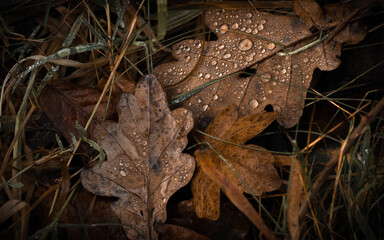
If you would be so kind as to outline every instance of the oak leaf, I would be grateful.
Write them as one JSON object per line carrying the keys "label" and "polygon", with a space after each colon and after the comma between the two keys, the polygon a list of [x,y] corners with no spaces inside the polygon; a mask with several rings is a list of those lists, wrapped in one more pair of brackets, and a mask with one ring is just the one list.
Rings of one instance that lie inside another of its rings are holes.
{"label": "oak leaf", "polygon": [[125,233],[129,239],[137,239],[141,237],[148,239],[157,239],[157,234],[155,229],[156,223],[163,223],[166,219],[166,204],[172,194],[189,182],[193,174],[195,163],[193,157],[182,152],[187,143],[187,135],[193,126],[193,118],[191,112],[182,108],[177,109],[171,112],[167,104],[166,96],[160,84],[153,75],[149,75],[139,82],[136,88],[135,95],[127,94],[122,94],[118,108],[119,122],[106,122],[96,125],[92,133],[93,139],[99,143],[106,153],[107,159],[100,167],[96,166],[84,169],[81,176],[83,186],[88,190],[97,195],[118,197],[117,201],[112,204],[112,210],[120,219],[123,224],[130,225],[130,228],[125,228]]}
{"label": "oak leaf", "polygon": [[[173,46],[173,52],[178,61],[164,64],[157,67],[154,72],[175,104],[179,105],[191,110],[198,121],[198,126],[205,127],[226,106],[230,104],[236,104],[239,108],[241,116],[263,111],[267,105],[272,105],[273,109],[281,113],[278,118],[279,123],[287,128],[295,125],[302,112],[302,107],[313,73],[316,68],[327,71],[335,69],[340,63],[339,56],[343,42],[354,43],[361,41],[365,36],[366,32],[357,22],[350,23],[330,41],[317,41],[320,35],[314,35],[310,30],[312,26],[307,24],[295,16],[275,15],[254,10],[233,10],[217,9],[205,11],[204,17],[206,25],[213,31],[217,33],[217,40],[208,42],[198,39],[181,41]],[[327,7],[326,16],[321,16],[319,9],[317,11],[321,18],[336,25],[345,19],[339,15],[345,15],[349,12],[339,5],[338,9]],[[292,52],[303,47],[302,51],[297,53]],[[324,31],[322,38],[328,33]]]}
{"label": "oak leaf", "polygon": [[[208,136],[203,137],[202,142],[207,142],[231,164],[253,193],[257,195],[278,189],[281,183],[280,179],[273,165],[274,159],[273,155],[261,147],[253,145],[246,145],[255,149],[250,149],[239,146],[245,144],[245,142],[261,132],[273,121],[277,118],[278,113],[274,112],[253,114],[240,118],[236,106],[230,105],[219,113],[205,131],[209,135],[233,143],[231,144],[218,140]],[[218,219],[220,211],[220,187],[209,178],[200,167],[198,168],[192,181],[192,190],[194,198],[194,203],[197,216],[201,218],[208,218],[214,220]],[[209,154],[215,167],[225,175],[235,185],[243,192],[250,193],[247,189],[241,182],[229,165],[224,162],[214,151],[208,149]],[[198,158],[196,163],[200,164]]]}

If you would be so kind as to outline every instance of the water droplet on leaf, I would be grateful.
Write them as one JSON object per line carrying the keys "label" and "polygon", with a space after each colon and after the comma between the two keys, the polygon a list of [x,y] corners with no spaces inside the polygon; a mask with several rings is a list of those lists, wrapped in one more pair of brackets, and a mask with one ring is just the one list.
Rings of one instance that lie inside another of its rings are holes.
{"label": "water droplet on leaf", "polygon": [[240,50],[245,51],[246,51],[252,48],[253,44],[251,40],[248,39],[244,39],[240,41],[239,46],[238,46]]}
{"label": "water droplet on leaf", "polygon": [[259,104],[257,100],[255,99],[253,99],[249,101],[249,105],[253,108],[259,107],[258,106]]}
{"label": "water droplet on leaf", "polygon": [[275,48],[275,44],[274,43],[270,43],[267,45],[267,49],[271,50]]}
{"label": "water droplet on leaf", "polygon": [[228,30],[228,25],[226,24],[224,24],[220,26],[219,29],[219,33],[223,34],[227,32]]}

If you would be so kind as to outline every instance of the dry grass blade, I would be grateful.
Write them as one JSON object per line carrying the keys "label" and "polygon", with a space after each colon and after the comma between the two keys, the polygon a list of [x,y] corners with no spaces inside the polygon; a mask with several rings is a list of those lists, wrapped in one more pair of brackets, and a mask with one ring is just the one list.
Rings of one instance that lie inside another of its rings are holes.
{"label": "dry grass blade", "polygon": [[197,150],[195,153],[196,158],[200,159],[198,163],[203,170],[211,179],[213,181],[220,186],[221,189],[237,208],[245,214],[260,231],[267,239],[276,239],[272,232],[266,225],[262,219],[254,208],[251,204],[243,195],[235,185],[220,172],[216,168],[213,164],[210,157],[208,153],[204,151]]}
{"label": "dry grass blade", "polygon": [[[384,96],[369,113],[365,116],[363,116],[360,122],[350,135],[349,139],[346,139],[343,145],[339,150],[339,154],[335,154],[327,163],[322,171],[318,175],[316,180],[313,185],[313,194],[317,194],[322,186],[325,182],[330,174],[334,169],[339,162],[340,157],[347,153],[351,148],[356,141],[357,141],[358,137],[362,135],[369,124],[374,121],[379,114],[383,111],[384,107]],[[299,214],[301,220],[303,219],[308,208],[309,204],[305,197],[302,201]],[[309,199],[312,199],[313,195],[309,192]]]}
{"label": "dry grass blade", "polygon": [[20,211],[21,210],[29,206],[29,204],[23,201],[15,199],[14,199],[6,202],[0,209],[0,224],[1,224],[10,217],[14,215]]}

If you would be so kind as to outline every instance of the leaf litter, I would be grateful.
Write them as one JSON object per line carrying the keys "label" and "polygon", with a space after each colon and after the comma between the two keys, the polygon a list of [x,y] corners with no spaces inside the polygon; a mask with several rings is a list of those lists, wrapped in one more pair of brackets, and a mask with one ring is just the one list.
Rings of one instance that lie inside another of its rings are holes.
{"label": "leaf litter", "polygon": [[[243,198],[242,192],[260,194],[278,189],[281,181],[273,165],[287,166],[287,158],[270,154],[260,147],[252,145],[243,146],[246,141],[256,135],[277,118],[283,126],[290,127],[296,124],[302,110],[302,104],[311,81],[314,69],[332,70],[340,64],[339,57],[342,43],[357,43],[365,37],[365,30],[356,21],[348,24],[356,11],[343,5],[327,5],[322,8],[313,1],[293,1],[294,10],[299,17],[273,15],[253,10],[209,10],[205,12],[205,23],[218,37],[217,41],[187,40],[174,45],[173,54],[178,61],[155,68],[155,74],[165,89],[165,94],[153,74],[145,77],[138,85],[135,95],[122,94],[118,108],[119,122],[95,123],[91,136],[104,148],[108,158],[100,168],[95,165],[84,170],[81,177],[85,188],[98,195],[118,197],[117,201],[112,204],[113,211],[125,226],[125,235],[133,239],[140,238],[157,239],[156,226],[166,220],[166,206],[170,196],[192,179],[195,164],[192,157],[182,152],[187,143],[186,136],[193,126],[192,113],[199,127],[208,127],[202,141],[209,143],[213,149],[200,149],[195,152],[198,164],[203,160],[200,153],[204,150],[204,157],[213,163],[211,170],[202,171],[201,163],[193,182],[195,208],[200,216],[216,219],[220,212],[220,186],[225,193],[234,184]],[[43,109],[57,109],[53,102],[63,94],[69,98],[55,102],[65,107],[66,117],[61,120],[57,110],[50,118],[57,118],[56,127],[68,138],[68,126],[78,120],[85,122],[96,102],[92,99],[100,94],[96,91],[84,88],[75,89],[90,94],[82,99],[66,85],[58,88],[47,88]],[[288,227],[293,239],[299,238],[299,214],[289,214]],[[300,200],[293,195],[301,195],[302,188],[296,193],[292,188],[288,195],[288,211],[297,212]],[[230,184],[226,186],[214,183],[207,172],[215,173],[224,182],[230,179]],[[300,186],[298,168],[290,173],[295,186]],[[172,104],[178,104],[183,107],[172,111],[167,107],[166,93]],[[173,234],[186,229],[172,226],[161,225]],[[105,114],[101,110],[95,114],[97,121],[101,121]],[[270,104],[276,112],[266,114],[264,110]],[[82,113],[68,114],[74,109],[67,105],[72,105]],[[69,187],[69,174],[66,174],[66,183]],[[193,232],[189,232],[190,238],[198,236]],[[332,28],[344,26],[333,33]],[[112,104],[118,100],[113,95]],[[227,159],[232,168],[222,160]],[[314,34],[313,27],[319,29]],[[245,181],[240,181],[236,173]],[[233,198],[232,203],[239,205]],[[60,64],[60,60],[51,63]]]}

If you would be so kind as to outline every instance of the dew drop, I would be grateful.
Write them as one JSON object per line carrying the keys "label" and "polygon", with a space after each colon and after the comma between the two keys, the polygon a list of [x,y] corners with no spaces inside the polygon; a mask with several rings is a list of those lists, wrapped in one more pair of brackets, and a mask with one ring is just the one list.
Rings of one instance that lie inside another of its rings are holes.
{"label": "dew drop", "polygon": [[239,30],[241,31],[245,31],[245,27],[243,27]]}
{"label": "dew drop", "polygon": [[265,24],[266,22],[266,20],[261,20],[260,22],[261,24]]}
{"label": "dew drop", "polygon": [[252,16],[252,14],[251,13],[247,13],[246,16],[246,18],[251,18]]}
{"label": "dew drop", "polygon": [[283,74],[284,74],[288,71],[286,69],[282,69],[281,72]]}
{"label": "dew drop", "polygon": [[216,26],[219,24],[216,22],[214,22],[213,25]]}
{"label": "dew drop", "polygon": [[256,29],[253,29],[252,33],[255,34],[259,33],[257,32],[259,31],[255,28]]}
{"label": "dew drop", "polygon": [[261,30],[265,29],[264,28],[263,24],[259,24],[257,28],[257,29],[261,31]]}
{"label": "dew drop", "polygon": [[223,34],[227,32],[228,30],[228,25],[226,24],[224,24],[220,26],[219,29],[219,33]]}
{"label": "dew drop", "polygon": [[239,25],[238,23],[234,23],[232,26],[233,29],[238,29]]}
{"label": "dew drop", "polygon": [[192,59],[191,58],[190,56],[185,56],[185,61],[188,62]]}
{"label": "dew drop", "polygon": [[202,77],[203,74],[202,73],[198,73],[198,77]]}
{"label": "dew drop", "polygon": [[249,62],[253,60],[253,56],[251,55],[249,55],[245,57],[245,60]]}
{"label": "dew drop", "polygon": [[225,47],[224,44],[222,44],[218,46],[218,49],[223,49]]}
{"label": "dew drop", "polygon": [[202,106],[202,110],[205,111],[206,111],[208,107],[209,106],[205,104]]}
{"label": "dew drop", "polygon": [[262,74],[261,77],[261,81],[267,83],[265,82],[269,82],[271,78],[271,75],[268,73],[264,73],[266,74]]}
{"label": "dew drop", "polygon": [[275,44],[274,43],[270,43],[267,45],[267,49],[271,50],[275,48]]}
{"label": "dew drop", "polygon": [[213,100],[217,100],[218,99],[218,95],[214,95],[213,98]]}
{"label": "dew drop", "polygon": [[202,45],[200,42],[196,44],[196,48],[200,48]]}
{"label": "dew drop", "polygon": [[181,49],[179,48],[174,52],[178,55],[181,53]]}
{"label": "dew drop", "polygon": [[255,99],[253,99],[249,101],[249,105],[253,108],[259,107],[258,106],[259,104],[257,100]]}
{"label": "dew drop", "polygon": [[252,48],[253,44],[251,40],[248,39],[244,39],[240,41],[239,46],[238,46],[240,50],[245,51],[246,51]]}
{"label": "dew drop", "polygon": [[124,176],[122,177],[126,176],[126,172],[124,170],[120,170],[120,172],[119,172],[121,176]]}
{"label": "dew drop", "polygon": [[303,61],[305,63],[306,63],[310,60],[308,58],[304,58]]}
{"label": "dew drop", "polygon": [[261,53],[265,53],[265,51],[267,50],[263,49],[262,48]]}
{"label": "dew drop", "polygon": [[208,73],[206,75],[205,73],[205,77],[206,79],[210,78],[211,75]]}
{"label": "dew drop", "polygon": [[245,22],[248,24],[252,24],[252,21],[253,20],[249,19]]}
{"label": "dew drop", "polygon": [[226,53],[223,57],[226,59],[227,59],[231,57],[231,54],[230,53]]}
{"label": "dew drop", "polygon": [[214,60],[210,63],[214,66],[218,63],[216,62],[218,61]]}
{"label": "dew drop", "polygon": [[196,101],[197,103],[201,103],[203,101],[201,99],[197,99]]}
{"label": "dew drop", "polygon": [[252,29],[250,28],[249,27],[246,31],[246,33],[251,33]]}

